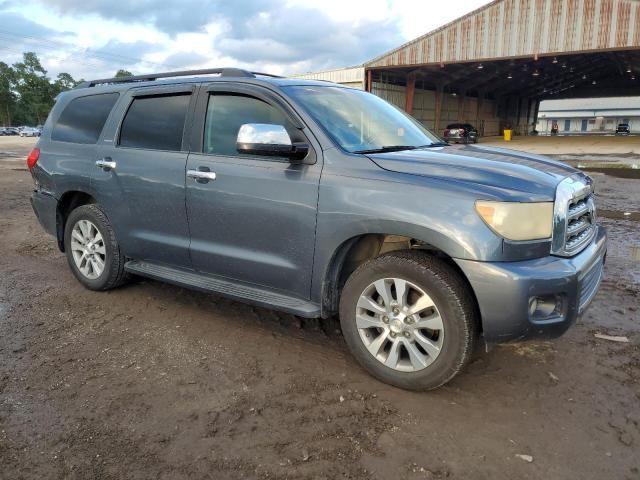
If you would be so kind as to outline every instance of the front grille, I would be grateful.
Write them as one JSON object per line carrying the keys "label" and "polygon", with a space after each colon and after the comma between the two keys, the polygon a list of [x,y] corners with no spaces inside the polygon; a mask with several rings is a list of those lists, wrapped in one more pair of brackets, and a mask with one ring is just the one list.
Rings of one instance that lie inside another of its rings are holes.
{"label": "front grille", "polygon": [[574,199],[570,201],[567,211],[566,229],[565,236],[565,251],[570,254],[579,250],[587,243],[591,240],[595,232],[595,227],[593,201],[590,193],[587,197],[577,200]]}
{"label": "front grille", "polygon": [[554,209],[553,253],[557,255],[571,256],[579,252],[592,240],[596,232],[596,215],[592,183],[590,177],[576,179],[568,178],[559,184]]}

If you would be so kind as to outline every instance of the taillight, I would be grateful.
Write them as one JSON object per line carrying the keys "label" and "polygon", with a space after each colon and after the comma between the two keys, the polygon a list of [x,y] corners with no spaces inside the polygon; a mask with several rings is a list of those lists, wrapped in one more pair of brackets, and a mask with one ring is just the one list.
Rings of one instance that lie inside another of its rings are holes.
{"label": "taillight", "polygon": [[449,129],[445,129],[444,132],[444,136],[448,136],[449,132]]}
{"label": "taillight", "polygon": [[27,158],[27,166],[30,171],[35,166],[39,159],[40,153],[40,149],[38,148],[33,148],[31,152],[29,154]]}

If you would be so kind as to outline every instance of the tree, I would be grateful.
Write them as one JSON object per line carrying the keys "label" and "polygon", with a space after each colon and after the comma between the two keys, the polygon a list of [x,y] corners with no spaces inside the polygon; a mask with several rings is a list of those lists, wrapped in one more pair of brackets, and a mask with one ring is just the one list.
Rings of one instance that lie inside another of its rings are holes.
{"label": "tree", "polygon": [[0,125],[23,124],[34,125],[43,123],[47,116],[56,98],[61,92],[75,87],[79,82],[75,81],[69,73],[60,73],[52,83],[36,54],[32,52],[25,52],[23,56],[23,60],[10,66],[0,61]]}
{"label": "tree", "polygon": [[0,62],[0,125],[11,125],[12,115],[15,109],[16,101],[16,96],[13,90],[13,86],[15,83],[16,73],[10,66],[3,62]]}
{"label": "tree", "polygon": [[78,82],[69,74],[65,72],[58,74],[57,78],[53,85],[61,91],[72,89],[76,86]]}
{"label": "tree", "polygon": [[16,72],[16,77],[15,90],[18,96],[17,112],[18,116],[15,121],[34,124],[32,123],[42,124],[53,104],[52,87],[44,69],[35,53],[31,52],[27,52],[23,54],[23,61],[13,65]]}
{"label": "tree", "polygon": [[119,69],[116,73],[114,77],[117,78],[124,77],[133,76],[133,72],[132,74],[130,71],[122,69]]}

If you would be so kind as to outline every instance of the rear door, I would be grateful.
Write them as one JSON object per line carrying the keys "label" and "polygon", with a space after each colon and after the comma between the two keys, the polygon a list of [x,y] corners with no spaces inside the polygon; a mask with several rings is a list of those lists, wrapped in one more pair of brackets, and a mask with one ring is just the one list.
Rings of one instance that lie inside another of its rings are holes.
{"label": "rear door", "polygon": [[[216,180],[187,179],[187,203],[191,242],[191,258],[196,269],[243,282],[280,290],[286,293],[303,298],[309,298],[312,272],[319,182],[321,169],[320,149],[312,135],[303,130],[301,121],[280,97],[263,87],[217,82],[201,89],[194,119],[194,138],[186,169],[215,172]],[[284,125],[294,142],[300,141],[310,144],[309,164],[292,164],[288,159],[238,154],[235,143],[239,127],[247,123],[267,123]]]}
{"label": "rear door", "polygon": [[189,234],[185,203],[185,169],[188,153],[183,141],[189,116],[193,107],[195,86],[189,84],[158,87],[144,87],[131,89],[120,104],[115,115],[118,120],[110,123],[98,151],[97,164],[93,180],[98,202],[105,210],[116,232],[118,240],[126,255],[139,260],[146,260],[181,267],[190,267],[189,250]]}

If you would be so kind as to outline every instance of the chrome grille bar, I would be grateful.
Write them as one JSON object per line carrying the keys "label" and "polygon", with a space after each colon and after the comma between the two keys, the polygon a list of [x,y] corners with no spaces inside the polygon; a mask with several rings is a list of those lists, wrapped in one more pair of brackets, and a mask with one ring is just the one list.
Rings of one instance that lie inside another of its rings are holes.
{"label": "chrome grille bar", "polygon": [[571,177],[564,180],[557,186],[556,199],[554,205],[554,223],[552,243],[552,253],[556,255],[569,256],[576,254],[586,246],[596,233],[595,222],[595,205],[592,198],[593,192],[592,180],[588,177],[584,178],[580,177]]}

